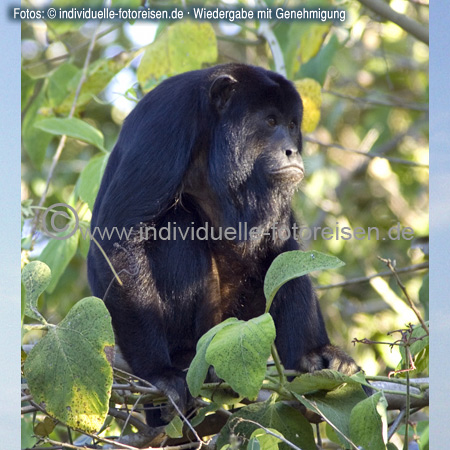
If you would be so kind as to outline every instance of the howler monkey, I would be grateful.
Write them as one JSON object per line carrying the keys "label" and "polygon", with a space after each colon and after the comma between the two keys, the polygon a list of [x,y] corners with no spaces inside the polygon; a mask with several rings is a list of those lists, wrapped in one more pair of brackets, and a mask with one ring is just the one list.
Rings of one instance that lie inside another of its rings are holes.
{"label": "howler monkey", "polygon": [[[174,76],[164,81],[141,100],[127,118],[107,164],[93,212],[91,229],[124,284],[117,283],[106,260],[95,244],[91,245],[88,257],[89,281],[94,295],[103,298],[110,313],[120,349],[135,374],[159,387],[184,407],[189,398],[185,382],[185,370],[194,356],[197,341],[210,328],[229,317],[247,320],[264,312],[263,279],[269,266],[276,256],[285,251],[299,249],[299,245],[294,238],[284,239],[275,230],[295,225],[290,203],[293,195],[304,175],[301,132],[302,102],[294,86],[281,75],[261,68],[238,64],[228,64]],[[349,373],[357,370],[354,361],[338,348],[330,345],[318,303],[309,278],[304,276],[289,282],[280,289],[270,310],[276,325],[276,345],[285,368],[306,371],[331,368]],[[150,425],[161,424],[160,412],[147,411],[147,420]],[[95,227],[109,230],[111,238],[102,240]],[[257,226],[258,232],[250,237],[249,230]]]}

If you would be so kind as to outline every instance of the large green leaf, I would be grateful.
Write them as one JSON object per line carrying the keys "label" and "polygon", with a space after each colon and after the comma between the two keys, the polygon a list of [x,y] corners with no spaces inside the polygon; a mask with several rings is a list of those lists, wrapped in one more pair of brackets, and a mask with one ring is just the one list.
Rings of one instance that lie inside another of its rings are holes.
{"label": "large green leaf", "polygon": [[77,118],[51,118],[42,120],[35,124],[35,127],[54,135],[66,135],[76,139],[78,139],[91,144],[104,151],[103,143],[104,139],[101,132],[87,123]]}
{"label": "large green leaf", "polygon": [[196,347],[196,354],[190,365],[186,378],[187,384],[192,395],[195,397],[199,395],[204,381],[207,375],[208,370],[211,364],[206,361],[206,354],[208,346],[216,334],[222,329],[235,323],[240,322],[235,318],[229,318],[211,329],[200,338]]}
{"label": "large green leaf", "polygon": [[45,321],[39,312],[37,306],[38,298],[51,282],[51,270],[46,264],[40,261],[32,261],[23,268],[21,275],[22,282],[26,292],[26,297],[25,314],[29,317],[36,319],[45,324]]}
{"label": "large green leaf", "polygon": [[137,71],[138,80],[144,91],[148,91],[156,81],[160,80],[164,77],[170,76],[191,70],[200,69],[204,63],[214,63],[217,59],[218,54],[216,36],[213,28],[211,24],[206,22],[201,22],[183,21],[170,26],[151,44],[147,48],[143,56]]}
{"label": "large green leaf", "polygon": [[336,427],[341,432],[337,434],[342,443],[348,448],[349,444],[345,437],[349,438],[350,434],[350,428],[349,424],[351,412],[355,405],[367,398],[360,385],[346,384],[339,387],[331,391],[322,391],[309,395],[299,395],[293,392],[294,396],[309,409],[322,415]]}
{"label": "large green leaf", "polygon": [[281,254],[275,258],[267,272],[264,283],[264,292],[267,302],[266,311],[268,311],[273,300],[277,292],[286,282],[309,273],[313,271],[338,268],[346,264],[336,257],[315,251],[310,251],[306,252],[300,251],[290,251]]}
{"label": "large green leaf", "polygon": [[385,450],[387,441],[387,417],[386,413],[387,407],[387,402],[382,392],[378,392],[372,396],[358,403],[353,409],[350,416],[350,437],[354,443],[361,446],[366,450]]}
{"label": "large green leaf", "polygon": [[50,268],[52,274],[52,278],[47,290],[50,294],[54,290],[61,276],[64,272],[68,264],[76,253],[79,236],[78,238],[78,232],[69,238],[63,240],[51,239],[46,246],[39,257],[41,261],[46,263]]}
{"label": "large green leaf", "polygon": [[218,376],[228,383],[237,393],[250,399],[256,398],[260,389],[265,376],[267,361],[271,352],[271,346],[275,339],[276,334],[274,322],[271,315],[267,313],[247,321],[239,321],[221,329],[213,338],[206,351],[206,361],[213,366]]}
{"label": "large green leaf", "polygon": [[[254,431],[260,428],[260,425],[277,431],[286,439],[303,450],[316,450],[313,432],[310,424],[300,412],[289,406],[281,402],[274,402],[270,401],[262,403],[255,403],[241,409],[230,417],[226,424],[221,431],[218,437],[216,448],[220,449],[225,445],[229,443],[231,434],[246,437],[248,440]],[[291,449],[286,443],[279,443],[280,450],[286,450]],[[247,422],[249,420],[257,423]]]}
{"label": "large green leaf", "polygon": [[75,304],[66,317],[59,325],[50,327],[47,334],[36,344],[27,357],[24,369],[28,384],[34,399],[37,403],[44,402],[47,412],[53,417],[74,428],[93,433],[99,430],[107,416],[112,383],[112,366],[114,354],[114,337],[110,316],[102,300],[95,297],[88,297]]}

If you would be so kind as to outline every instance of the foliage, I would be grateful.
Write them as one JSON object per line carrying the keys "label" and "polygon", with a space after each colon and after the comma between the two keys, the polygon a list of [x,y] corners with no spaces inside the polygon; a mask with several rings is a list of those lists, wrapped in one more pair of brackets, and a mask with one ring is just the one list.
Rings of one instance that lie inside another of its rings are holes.
{"label": "foliage", "polygon": [[[113,337],[108,313],[100,300],[90,296],[86,280],[85,258],[90,241],[87,231],[101,176],[125,116],[140,97],[164,79],[183,71],[236,60],[283,71],[294,82],[304,101],[304,157],[308,177],[293,206],[302,223],[310,227],[311,234],[304,236],[305,253],[283,254],[267,274],[265,292],[269,307],[277,288],[290,279],[312,271],[332,341],[347,349],[370,376],[398,370],[398,387],[410,382],[410,376],[428,375],[429,336],[412,311],[403,301],[404,292],[393,277],[367,277],[385,269],[376,256],[387,257],[409,271],[400,274],[405,290],[428,319],[428,275],[422,275],[427,258],[423,245],[428,231],[427,198],[428,121],[428,47],[387,18],[380,18],[356,1],[307,2],[307,6],[341,6],[348,13],[345,23],[289,21],[270,21],[270,36],[259,21],[236,22],[225,27],[223,23],[186,21],[149,24],[106,22],[98,28],[94,22],[23,22],[22,107],[23,181],[22,298],[24,349],[38,341],[24,358],[24,374],[35,405],[27,403],[23,420],[23,447],[53,441],[90,445],[94,441],[81,432],[99,431],[109,411],[122,403],[135,408],[146,394],[132,377],[116,370],[116,379],[130,384],[131,394],[113,390],[111,403]],[[186,378],[192,394],[203,398],[189,423],[200,427],[211,416],[229,415],[228,421],[219,434],[217,448],[243,446],[266,449],[293,444],[305,449],[315,448],[313,429],[303,414],[284,401],[293,402],[321,415],[327,423],[319,426],[321,436],[345,449],[357,444],[367,449],[399,447],[415,438],[423,449],[428,446],[428,421],[423,413],[414,429],[404,426],[387,436],[386,427],[396,417],[386,409],[390,392],[377,392],[367,399],[361,387],[368,385],[361,374],[351,377],[327,370],[312,374],[287,374],[278,366],[265,366],[269,354],[277,363],[274,328],[269,313],[246,322],[230,319],[204,334]],[[428,22],[428,8],[421,3],[401,1],[394,3],[399,12],[420,24]],[[146,429],[108,415],[106,438]],[[345,227],[365,230],[375,226],[380,236],[346,239],[337,233]],[[414,229],[414,240],[388,238],[388,231],[397,224]],[[58,216],[36,214],[54,204],[65,203],[77,212]],[[270,392],[269,399],[244,406],[243,397],[255,398],[261,387]],[[203,383],[211,364],[225,383]],[[177,418],[166,431],[172,437],[181,435],[183,423]],[[73,6],[77,2],[53,1],[51,6]],[[395,341],[387,337],[393,330],[400,330],[401,338]],[[50,238],[44,231],[58,228],[58,239]],[[369,343],[350,350],[351,339]],[[61,230],[67,225],[67,231],[78,231],[66,240]],[[267,0],[267,6],[280,7],[282,0]],[[71,438],[60,422],[76,430]],[[292,2],[291,8],[304,7],[304,2]]]}

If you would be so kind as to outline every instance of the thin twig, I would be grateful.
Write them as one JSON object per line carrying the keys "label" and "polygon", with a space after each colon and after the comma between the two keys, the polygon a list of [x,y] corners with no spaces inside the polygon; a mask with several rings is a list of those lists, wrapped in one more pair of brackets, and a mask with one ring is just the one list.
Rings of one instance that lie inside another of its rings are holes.
{"label": "thin twig", "polygon": [[[124,425],[122,428],[124,429],[129,422],[132,425],[139,431],[145,434],[149,432],[150,427],[143,422],[137,418],[132,416],[131,411],[127,412],[118,410],[118,409],[110,407],[108,411],[108,414],[117,419],[124,420]],[[121,437],[123,434],[123,429],[122,431]],[[134,408],[135,404],[133,407]]]}
{"label": "thin twig", "polygon": [[409,295],[406,288],[401,281],[395,268],[394,268],[390,259],[385,259],[378,256],[378,259],[383,262],[384,262],[394,275],[396,279],[397,283],[403,292],[411,308],[414,312],[422,326],[427,335],[429,336],[429,330],[422,317],[420,312],[415,305]]}
{"label": "thin twig", "polygon": [[219,35],[221,36],[217,36],[217,40],[222,41],[230,42],[242,45],[251,46],[256,46],[264,44],[266,41],[262,38],[258,38],[255,40],[246,39],[234,37],[235,36],[231,36]]}
{"label": "thin twig", "polygon": [[205,444],[198,434],[195,429],[180,409],[176,403],[169,394],[167,397],[177,412],[178,414],[186,424],[193,434],[196,439],[198,443],[198,449],[199,449]]}
{"label": "thin twig", "polygon": [[33,406],[29,405],[21,408],[21,415],[22,415],[34,412],[38,412],[39,410]]}
{"label": "thin twig", "polygon": [[[368,158],[364,160],[361,160],[353,170],[346,170],[341,176],[341,180],[338,186],[334,190],[334,197],[337,199],[341,197],[345,189],[351,180],[364,173],[367,169],[369,162]],[[374,151],[378,154],[383,155],[395,149],[403,139],[417,127],[417,123],[414,123],[406,132],[400,133],[384,144],[379,146],[375,147]],[[313,225],[313,228],[322,226],[328,214],[325,210],[321,210]]]}
{"label": "thin twig", "polygon": [[[358,450],[358,448],[351,439],[344,434],[340,429],[336,427],[331,420],[327,418],[317,406],[315,402],[310,400],[308,400],[308,405],[310,405],[312,410],[318,414],[332,427],[335,432],[339,434],[356,450]],[[302,397],[306,399],[306,397],[302,395]]]}
{"label": "thin twig", "polygon": [[284,385],[286,381],[286,376],[285,378],[283,367],[276,347],[274,341],[271,346],[271,352],[272,358],[275,364],[279,377],[279,381],[280,387]]}
{"label": "thin twig", "polygon": [[394,421],[389,429],[388,434],[388,439],[389,441],[397,430],[399,426],[405,415],[405,409],[402,409]]}
{"label": "thin twig", "polygon": [[346,94],[339,93],[339,92],[322,89],[322,93],[333,95],[337,97],[350,100],[359,103],[382,106],[393,107],[411,110],[418,111],[428,112],[429,108],[427,104],[418,104],[404,103],[401,101],[396,101],[395,99],[392,101],[377,99],[372,99],[365,97],[357,97]]}
{"label": "thin twig", "polygon": [[305,137],[304,140],[309,142],[314,143],[326,148],[332,148],[358,154],[372,159],[381,158],[391,162],[410,166],[415,167],[425,168],[429,168],[429,164],[418,163],[414,161],[407,160],[400,158],[386,156],[382,154],[369,151],[364,151],[353,149],[347,148],[339,144],[331,143],[326,143],[318,140],[311,137]]}
{"label": "thin twig", "polygon": [[[54,447],[52,448],[68,449],[75,450],[85,450],[89,447],[83,446],[82,447],[66,443],[61,442],[51,439],[47,437],[43,437],[43,442],[52,444]],[[27,450],[29,449],[24,449]]]}
{"label": "thin twig", "polygon": [[154,387],[149,387],[141,386],[133,384],[121,384],[115,383],[111,386],[113,390],[128,390],[132,392],[140,393],[141,394],[147,394],[160,395],[163,393],[158,388]]}
{"label": "thin twig", "polygon": [[[359,277],[343,281],[338,283],[326,285],[315,286],[316,289],[328,289],[347,286],[352,285],[360,284],[368,282],[372,279],[378,277],[384,277],[393,276],[392,271],[385,271],[363,277]],[[397,273],[406,273],[415,271],[424,270],[429,268],[429,262],[425,262],[409,266],[399,269],[397,269]]]}
{"label": "thin twig", "polygon": [[[99,23],[94,31],[93,35],[90,42],[84,63],[81,76],[75,93],[73,102],[67,118],[72,118],[75,112],[78,99],[81,92],[81,89],[87,77],[88,70],[96,40],[98,31],[101,23]],[[55,153],[52,159],[52,161],[47,178],[45,188],[38,205],[41,208],[45,202],[48,192],[48,191],[55,169],[66,143],[67,137],[68,136],[64,135],[61,138]],[[37,213],[33,226],[31,234],[33,236],[36,230],[39,220],[40,215]]]}

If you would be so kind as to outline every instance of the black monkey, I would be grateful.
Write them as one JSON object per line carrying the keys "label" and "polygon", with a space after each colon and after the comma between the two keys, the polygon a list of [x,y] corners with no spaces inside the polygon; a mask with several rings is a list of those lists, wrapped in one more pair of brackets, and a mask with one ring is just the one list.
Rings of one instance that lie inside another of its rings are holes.
{"label": "black monkey", "polygon": [[[210,328],[230,316],[247,320],[264,312],[263,280],[268,267],[276,256],[285,251],[299,249],[299,244],[292,238],[284,240],[271,231],[274,225],[291,227],[295,224],[290,205],[293,194],[304,175],[300,126],[302,118],[302,102],[294,86],[282,76],[261,68],[238,64],[229,64],[181,74],[166,80],[144,97],[126,119],[116,145],[109,158],[93,212],[91,229],[124,283],[120,286],[96,245],[91,245],[88,257],[89,281],[94,295],[104,299],[111,315],[119,347],[135,374],[149,381],[170,395],[184,408],[189,398],[185,383],[185,370],[194,356],[197,340]],[[316,297],[308,277],[304,276],[287,283],[278,293],[271,308],[277,331],[276,345],[285,368],[306,371],[330,368],[352,373],[358,369],[354,361],[341,350],[330,344]],[[259,236],[238,235],[233,239],[208,239],[192,236],[192,231],[208,225],[216,237],[229,226],[238,231],[245,225],[247,230],[258,226]],[[131,231],[128,240],[114,233],[111,239],[101,239],[94,227]],[[147,422],[151,425],[161,424],[160,412],[148,411]],[[189,236],[172,235],[175,227]],[[164,237],[158,234],[165,227]]]}

